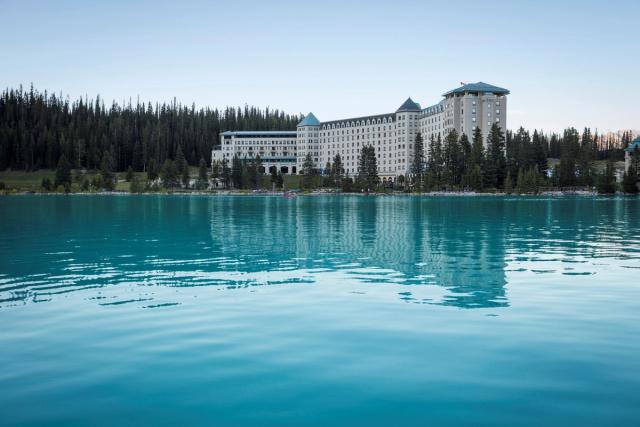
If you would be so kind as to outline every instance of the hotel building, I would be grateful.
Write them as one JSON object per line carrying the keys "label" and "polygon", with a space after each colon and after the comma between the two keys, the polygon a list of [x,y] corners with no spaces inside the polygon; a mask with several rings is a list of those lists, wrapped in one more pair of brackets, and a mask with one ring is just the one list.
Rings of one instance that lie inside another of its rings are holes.
{"label": "hotel building", "polygon": [[364,146],[374,146],[377,157],[378,174],[382,180],[394,180],[397,176],[409,173],[416,134],[420,132],[424,139],[426,155],[430,139],[444,138],[452,130],[471,137],[476,127],[481,129],[485,146],[491,126],[495,123],[506,130],[508,90],[484,83],[465,84],[443,94],[444,99],[432,106],[423,108],[409,97],[394,113],[383,114],[321,122],[311,112],[298,124],[296,131],[251,131],[237,132],[229,131],[220,133],[220,145],[213,148],[212,161],[231,160],[235,154],[243,159],[250,159],[260,154],[265,173],[274,168],[284,174],[295,174],[301,171],[305,156],[309,153],[317,169],[323,171],[327,162],[332,162],[336,154],[340,154],[346,173],[354,177],[358,171],[359,154]]}

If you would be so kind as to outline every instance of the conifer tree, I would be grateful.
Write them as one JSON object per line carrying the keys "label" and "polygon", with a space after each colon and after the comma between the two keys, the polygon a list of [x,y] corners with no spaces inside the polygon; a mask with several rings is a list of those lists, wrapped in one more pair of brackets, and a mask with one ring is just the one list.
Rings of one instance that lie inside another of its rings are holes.
{"label": "conifer tree", "polygon": [[532,139],[533,153],[533,160],[536,166],[537,171],[541,176],[546,178],[547,176],[548,167],[547,154],[543,137],[539,134],[537,130],[534,130]]}
{"label": "conifer tree", "polygon": [[[507,194],[511,194],[513,191],[513,180],[512,180],[510,171],[507,171],[507,175],[504,182],[504,192]],[[518,182],[517,191],[520,192],[520,185],[519,187],[521,180],[521,169],[518,175]]]}
{"label": "conifer tree", "polygon": [[221,168],[221,178],[224,188],[228,188],[231,183],[232,179],[231,178],[232,175],[231,170],[229,166],[228,161],[225,157],[222,161]]}
{"label": "conifer tree", "polygon": [[459,154],[458,135],[456,131],[452,129],[446,137],[443,148],[443,158],[444,162],[443,175],[443,182],[449,186],[453,186],[459,183],[458,176],[458,162]]}
{"label": "conifer tree", "polygon": [[178,187],[178,173],[174,161],[170,159],[166,159],[162,167],[160,174],[163,186],[168,189]]}
{"label": "conifer tree", "polygon": [[461,183],[464,176],[465,180],[464,186],[466,184],[466,176],[471,168],[470,160],[471,156],[471,145],[466,134],[463,133],[460,137],[458,143],[458,147],[459,147],[457,159],[456,174],[458,182]]}
{"label": "conifer tree", "polygon": [[140,184],[140,179],[136,176],[134,175],[130,182],[130,192],[133,193],[141,193],[143,189],[141,182]]}
{"label": "conifer tree", "polygon": [[55,177],[55,187],[63,186],[68,193],[71,185],[71,166],[64,154],[62,154],[59,159]]}
{"label": "conifer tree", "polygon": [[614,194],[616,191],[616,186],[614,170],[613,162],[609,159],[606,163],[604,171],[598,176],[596,184],[597,192],[601,194]]}
{"label": "conifer tree", "polygon": [[182,185],[186,188],[189,188],[190,180],[190,174],[189,167],[187,166],[185,168],[184,166],[181,176]]}
{"label": "conifer tree", "polygon": [[501,128],[495,123],[494,123],[491,128],[488,138],[488,146],[486,154],[485,171],[486,185],[489,187],[498,188],[502,187],[506,174],[506,163],[504,150],[505,146],[505,138]]}
{"label": "conifer tree", "polygon": [[212,162],[211,171],[211,178],[214,182],[218,180],[220,178],[221,174],[221,165],[219,161],[214,161]]}
{"label": "conifer tree", "polygon": [[52,189],[52,184],[49,178],[48,177],[44,177],[41,182],[41,186],[44,190],[49,191]]}
{"label": "conifer tree", "polygon": [[239,189],[243,188],[243,183],[244,167],[243,163],[237,155],[232,158],[231,173],[230,177],[231,179],[231,184],[235,189]]}
{"label": "conifer tree", "polygon": [[130,165],[127,169],[125,177],[125,181],[130,183],[134,176],[134,172],[132,167]]}
{"label": "conifer tree", "polygon": [[578,153],[576,168],[577,170],[578,181],[580,185],[588,186],[592,186],[593,184],[592,168],[591,163],[595,158],[595,153],[593,139],[589,128],[585,128],[582,137]]}
{"label": "conifer tree", "polygon": [[479,127],[475,127],[471,151],[470,160],[471,165],[476,166],[482,167],[484,159],[484,148],[482,136],[482,133]]}
{"label": "conifer tree", "polygon": [[102,158],[100,167],[101,181],[103,188],[108,191],[114,191],[116,184],[116,176],[114,173],[113,158],[110,151],[105,151]]}
{"label": "conifer tree", "polygon": [[198,179],[196,183],[196,189],[201,190],[206,189],[209,185],[208,168],[205,160],[202,157],[199,162]]}
{"label": "conifer tree", "polygon": [[374,146],[364,146],[361,150],[358,172],[357,183],[367,193],[376,189],[379,180],[377,168],[377,160]]}
{"label": "conifer tree", "polygon": [[155,181],[158,177],[159,176],[158,165],[157,161],[155,158],[151,158],[148,165],[147,172],[147,177],[148,181]]}
{"label": "conifer tree", "polygon": [[420,191],[420,188],[423,181],[423,177],[425,170],[425,160],[423,138],[420,132],[415,135],[413,156],[411,164],[411,173],[413,177],[413,184],[416,188],[416,190]]}
{"label": "conifer tree", "polygon": [[443,166],[443,154],[441,137],[438,135],[437,139],[432,136],[430,141],[428,165],[427,171],[428,171],[427,183],[426,187],[430,190],[440,186],[442,184]]}
{"label": "conifer tree", "polygon": [[302,180],[302,187],[305,189],[311,189],[313,186],[315,171],[314,164],[310,153],[307,153],[304,159],[302,166],[302,171],[301,171],[303,175]]}
{"label": "conifer tree", "polygon": [[577,130],[573,128],[565,130],[560,146],[560,162],[558,166],[558,180],[560,186],[573,186],[577,184],[576,175],[576,160],[579,150],[579,136]]}
{"label": "conifer tree", "polygon": [[630,167],[628,171],[625,172],[623,176],[622,187],[624,192],[628,194],[636,194],[639,192],[637,182],[638,184],[638,175],[635,167]]}
{"label": "conifer tree", "polygon": [[333,160],[333,164],[331,170],[332,178],[334,185],[338,186],[342,186],[342,181],[344,174],[344,169],[342,161],[340,154],[336,154]]}

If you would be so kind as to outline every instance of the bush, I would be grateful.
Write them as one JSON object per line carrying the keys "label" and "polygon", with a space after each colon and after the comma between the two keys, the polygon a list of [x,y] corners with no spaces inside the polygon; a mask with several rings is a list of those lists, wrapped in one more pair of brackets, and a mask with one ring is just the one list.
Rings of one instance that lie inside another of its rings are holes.
{"label": "bush", "polygon": [[50,179],[45,177],[45,178],[42,179],[41,186],[44,190],[49,191],[51,191],[53,187],[53,185]]}
{"label": "bush", "polygon": [[134,176],[131,181],[130,186],[130,192],[133,193],[138,193],[142,192],[143,188],[142,184],[140,182],[139,178],[136,176]]}
{"label": "bush", "polygon": [[638,177],[635,170],[632,166],[627,173],[624,174],[622,184],[623,191],[628,194],[637,194],[639,190],[637,185]]}

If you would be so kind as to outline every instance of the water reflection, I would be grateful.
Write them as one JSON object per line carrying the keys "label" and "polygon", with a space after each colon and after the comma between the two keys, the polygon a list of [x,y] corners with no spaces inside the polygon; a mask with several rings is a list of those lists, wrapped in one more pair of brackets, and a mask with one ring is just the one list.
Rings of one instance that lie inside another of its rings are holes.
{"label": "water reflection", "polygon": [[[538,274],[590,275],[596,272],[598,262],[605,266],[618,259],[622,267],[637,268],[640,252],[639,199],[450,197],[301,197],[291,200],[278,197],[165,197],[159,196],[97,197],[34,197],[2,199],[0,307],[51,300],[55,296],[84,290],[103,306],[136,303],[142,307],[155,308],[173,306],[181,301],[161,301],[157,294],[160,288],[209,287],[228,291],[267,285],[317,285],[361,295],[376,286],[389,286],[393,300],[413,304],[435,304],[465,308],[509,306],[507,283],[509,274],[525,273]],[[121,291],[107,294],[107,288]]]}

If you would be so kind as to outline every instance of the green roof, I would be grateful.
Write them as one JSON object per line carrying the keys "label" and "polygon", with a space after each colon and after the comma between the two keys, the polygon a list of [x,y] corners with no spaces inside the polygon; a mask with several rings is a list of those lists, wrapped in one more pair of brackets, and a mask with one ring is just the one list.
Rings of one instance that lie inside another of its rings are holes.
{"label": "green roof", "polygon": [[396,111],[396,113],[398,112],[413,111],[421,111],[421,110],[420,106],[416,103],[409,97]]}
{"label": "green roof", "polygon": [[297,127],[312,126],[320,126],[320,124],[319,120],[315,117],[313,113],[310,112],[307,116],[305,116],[303,120],[299,123],[298,123]]}
{"label": "green roof", "polygon": [[632,141],[631,142],[627,148],[625,148],[625,151],[630,153],[637,149],[638,150],[640,150],[640,137],[638,137]]}
{"label": "green roof", "polygon": [[475,83],[465,84],[458,88],[449,91],[443,94],[443,96],[446,96],[454,94],[458,94],[468,92],[486,92],[498,94],[508,94],[511,92],[507,89],[495,86],[482,82]]}

